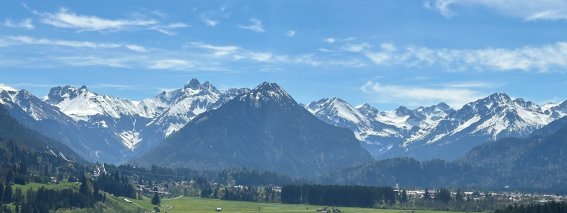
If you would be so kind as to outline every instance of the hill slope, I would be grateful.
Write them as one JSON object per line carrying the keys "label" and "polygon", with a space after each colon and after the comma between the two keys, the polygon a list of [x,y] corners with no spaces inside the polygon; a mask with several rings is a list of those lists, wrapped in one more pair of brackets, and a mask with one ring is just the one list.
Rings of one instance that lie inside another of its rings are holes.
{"label": "hill slope", "polygon": [[70,160],[83,162],[85,161],[71,150],[71,149],[57,141],[55,141],[40,134],[23,126],[17,121],[9,115],[8,111],[6,110],[2,104],[0,104],[0,141],[5,142],[9,141],[13,141],[32,150],[45,153],[51,153],[59,157]]}

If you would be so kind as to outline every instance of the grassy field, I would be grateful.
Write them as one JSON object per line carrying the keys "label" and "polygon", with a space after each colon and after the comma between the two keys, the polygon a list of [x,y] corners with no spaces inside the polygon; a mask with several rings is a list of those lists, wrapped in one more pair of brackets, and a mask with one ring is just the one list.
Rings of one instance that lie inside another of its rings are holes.
{"label": "grassy field", "polygon": [[29,183],[25,185],[20,185],[16,184],[11,187],[15,190],[17,188],[21,188],[23,192],[25,192],[30,188],[32,188],[34,190],[36,190],[40,188],[40,187],[44,187],[47,189],[62,189],[67,188],[78,187],[78,183],[72,182],[63,182],[65,183],[51,184],[33,183]]}
{"label": "grassy field", "polygon": [[[299,212],[314,212],[322,206],[304,205],[298,205],[271,203],[259,203],[251,202],[229,201],[191,197],[179,197],[172,199],[162,199],[161,212],[175,213],[180,212],[202,213],[209,212],[214,212],[217,207],[223,208],[223,212],[239,213],[262,212],[278,213]],[[150,198],[145,198],[142,200],[129,199],[134,203],[126,203],[122,197],[117,197],[107,194],[107,202],[98,205],[96,209],[85,209],[61,210],[56,212],[140,212],[142,207],[146,212],[151,212],[154,207],[150,202]],[[21,188],[23,192],[31,188],[36,190],[42,187],[50,189],[58,189],[78,187],[77,183],[42,184],[36,183],[31,183],[24,185],[14,185],[13,188]],[[412,212],[407,210],[390,210],[376,209],[339,207],[342,212],[351,213],[407,213]],[[448,213],[445,211],[415,210],[416,213]]]}
{"label": "grassy field", "polygon": [[[224,212],[238,213],[253,212],[288,213],[289,212],[313,212],[321,206],[303,205],[277,204],[273,203],[260,203],[250,202],[228,201],[188,197],[182,197],[175,199],[162,199],[161,212],[175,213],[180,212],[205,213],[213,212],[218,207],[222,208]],[[347,208],[340,207],[342,212],[351,213],[389,213],[412,212],[407,210],[387,210],[377,209],[355,208]],[[138,205],[147,210],[152,210],[153,206],[150,204],[150,200],[147,199],[142,201],[134,200],[132,205]],[[448,212],[440,211],[416,210],[416,213],[446,213]]]}

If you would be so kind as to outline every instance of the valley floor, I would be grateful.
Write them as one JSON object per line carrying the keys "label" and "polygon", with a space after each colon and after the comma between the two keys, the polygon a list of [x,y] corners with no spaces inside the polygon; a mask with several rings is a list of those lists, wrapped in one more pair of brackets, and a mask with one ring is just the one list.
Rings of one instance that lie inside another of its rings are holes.
{"label": "valley floor", "polygon": [[[271,203],[258,203],[252,202],[230,201],[190,197],[179,197],[172,199],[163,199],[160,208],[162,212],[174,213],[179,212],[186,212],[197,213],[214,212],[216,208],[222,208],[223,212],[239,213],[250,212],[265,212],[276,213],[299,212],[316,212],[316,210],[321,208],[320,206],[287,204]],[[388,213],[413,212],[410,210],[396,210],[378,209],[358,208],[338,207],[342,212],[349,213]],[[142,201],[134,199],[131,205],[136,206],[138,205],[147,210],[153,210],[153,206],[150,204],[150,200],[148,199]],[[447,211],[416,210],[415,213],[431,213],[442,212],[447,213]]]}

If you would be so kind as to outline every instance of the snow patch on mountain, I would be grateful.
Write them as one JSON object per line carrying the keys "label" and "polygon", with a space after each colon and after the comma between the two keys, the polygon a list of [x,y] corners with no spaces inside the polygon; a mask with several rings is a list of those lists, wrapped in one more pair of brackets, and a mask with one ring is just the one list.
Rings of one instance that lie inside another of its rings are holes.
{"label": "snow patch on mountain", "polygon": [[124,131],[117,134],[126,146],[128,149],[133,150],[136,144],[137,145],[142,139],[140,138],[140,134],[139,132],[131,131]]}
{"label": "snow patch on mountain", "polygon": [[18,90],[10,86],[4,84],[0,84],[0,90],[4,91],[13,92],[17,92]]}
{"label": "snow patch on mountain", "polygon": [[375,119],[386,124],[392,125],[398,128],[402,129],[406,129],[411,128],[411,124],[407,122],[410,116],[408,115],[398,114],[398,112],[394,111],[382,111]]}
{"label": "snow patch on mountain", "polygon": [[129,100],[117,98],[105,95],[99,95],[89,90],[84,86],[77,88],[68,85],[63,87],[55,87],[51,89],[46,102],[58,107],[64,113],[77,120],[84,121],[88,121],[90,116],[99,115],[105,115],[114,118],[120,118],[124,115],[148,117],[147,113],[134,102]]}

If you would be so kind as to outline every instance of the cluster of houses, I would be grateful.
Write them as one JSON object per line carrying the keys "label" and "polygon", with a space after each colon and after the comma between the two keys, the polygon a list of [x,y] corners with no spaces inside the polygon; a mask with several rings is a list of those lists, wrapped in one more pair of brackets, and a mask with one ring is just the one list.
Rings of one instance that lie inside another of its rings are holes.
{"label": "cluster of houses", "polygon": [[[520,202],[524,201],[535,202],[549,202],[553,201],[558,202],[567,201],[567,196],[556,195],[542,194],[523,193],[509,192],[483,192],[463,191],[464,199],[475,201],[479,201],[490,198],[490,199],[498,201],[505,201]],[[410,199],[423,199],[425,195],[425,189],[419,189],[417,190],[407,190],[406,193]],[[432,189],[428,190],[428,192],[433,200],[436,196],[436,190]],[[452,197],[456,197],[456,191],[451,191]]]}

